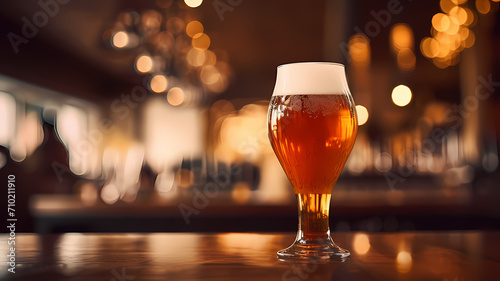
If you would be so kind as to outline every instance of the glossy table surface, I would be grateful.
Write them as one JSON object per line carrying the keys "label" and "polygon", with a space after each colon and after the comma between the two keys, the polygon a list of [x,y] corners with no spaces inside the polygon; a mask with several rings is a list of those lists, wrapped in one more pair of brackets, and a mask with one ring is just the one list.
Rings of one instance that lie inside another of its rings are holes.
{"label": "glossy table surface", "polygon": [[8,272],[9,265],[5,261],[5,253],[9,253],[8,237],[5,233],[0,236],[0,251],[3,257],[0,266],[0,280],[104,280],[108,281],[139,280],[286,280],[294,281],[305,280],[426,280],[452,281],[473,280],[500,280],[500,232],[456,232],[362,233],[333,233],[334,240],[341,246],[351,251],[351,257],[345,262],[323,262],[312,260],[307,262],[281,261],[277,259],[276,251],[289,245],[294,239],[293,233],[269,234],[243,233],[200,234],[182,233],[125,234],[82,234],[74,233],[55,235],[16,234],[16,274]]}

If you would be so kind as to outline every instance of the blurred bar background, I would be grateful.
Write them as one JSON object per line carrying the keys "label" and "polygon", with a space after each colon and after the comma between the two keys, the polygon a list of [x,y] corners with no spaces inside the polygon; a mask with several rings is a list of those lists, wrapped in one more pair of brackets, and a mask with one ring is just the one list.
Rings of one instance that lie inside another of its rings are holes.
{"label": "blurred bar background", "polygon": [[389,231],[475,229],[500,229],[499,143],[500,113],[500,22],[498,1],[484,0],[397,1],[329,0],[307,1],[204,1],[200,0],[100,1],[29,1],[0,3],[0,102],[0,180],[5,183],[9,174],[16,175],[18,231],[47,233],[77,231],[115,232],[170,231],[296,231],[296,205],[292,189],[271,148],[267,136],[267,109],[274,85],[277,65],[299,61],[333,61],[345,64],[350,88],[355,100],[360,124],[356,145],[335,188],[332,201],[333,230]]}

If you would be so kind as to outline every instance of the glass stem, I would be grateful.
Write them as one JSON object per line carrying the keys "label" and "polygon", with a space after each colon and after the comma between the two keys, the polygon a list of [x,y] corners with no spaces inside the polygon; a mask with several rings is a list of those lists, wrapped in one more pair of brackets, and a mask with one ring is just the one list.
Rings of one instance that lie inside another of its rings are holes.
{"label": "glass stem", "polygon": [[299,208],[298,212],[299,216],[299,224],[296,242],[303,244],[304,243],[314,243],[331,241],[329,225],[329,217],[331,194],[297,194],[298,204]]}

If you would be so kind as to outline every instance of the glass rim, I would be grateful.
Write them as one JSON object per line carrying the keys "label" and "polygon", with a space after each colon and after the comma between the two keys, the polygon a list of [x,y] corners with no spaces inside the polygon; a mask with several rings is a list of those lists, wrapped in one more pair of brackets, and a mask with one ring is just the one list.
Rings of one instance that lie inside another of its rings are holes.
{"label": "glass rim", "polygon": [[300,62],[288,63],[282,64],[277,67],[278,69],[285,66],[295,65],[302,64],[323,64],[335,66],[340,66],[344,68],[345,68],[345,65],[341,63],[331,62],[322,62],[319,61],[315,62]]}

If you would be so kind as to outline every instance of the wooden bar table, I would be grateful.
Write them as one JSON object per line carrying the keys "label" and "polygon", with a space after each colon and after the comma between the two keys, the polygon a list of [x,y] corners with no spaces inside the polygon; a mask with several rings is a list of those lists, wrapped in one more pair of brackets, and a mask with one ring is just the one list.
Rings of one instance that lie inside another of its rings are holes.
{"label": "wooden bar table", "polygon": [[[279,261],[275,252],[291,244],[295,234],[289,233],[270,234],[240,233],[198,234],[186,233],[116,234],[88,234],[72,233],[56,235],[16,234],[15,274],[8,272],[9,265],[4,261],[0,266],[0,280],[89,280],[93,281],[158,280],[286,280],[294,281],[305,280],[425,280],[453,281],[476,280],[500,280],[500,232],[441,232],[363,233],[333,233],[334,240],[341,246],[351,251],[351,257],[343,262],[324,262],[313,260],[307,262]],[[9,252],[8,235],[2,233],[0,244],[3,261]]]}

